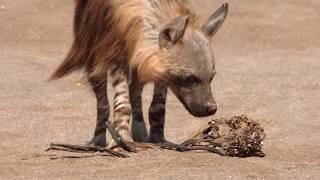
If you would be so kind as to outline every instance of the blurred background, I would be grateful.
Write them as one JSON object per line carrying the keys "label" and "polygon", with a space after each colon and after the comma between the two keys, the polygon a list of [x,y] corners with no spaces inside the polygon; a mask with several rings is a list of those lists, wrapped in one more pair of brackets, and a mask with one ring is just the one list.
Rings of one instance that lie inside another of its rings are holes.
{"label": "blurred background", "polygon": [[[199,119],[191,116],[171,93],[168,99],[166,131],[167,139],[178,143],[186,138],[210,119],[245,114],[258,120],[265,129],[267,136],[264,148],[265,158],[248,158],[244,159],[220,157],[214,154],[148,151],[132,155],[128,160],[103,157],[75,160],[49,161],[44,151],[50,142],[58,142],[78,144],[87,142],[91,137],[95,124],[95,99],[89,88],[84,82],[81,73],[76,73],[62,80],[48,83],[47,79],[57,66],[61,63],[71,44],[74,1],[48,0],[0,0],[0,170],[1,178],[8,179],[22,178],[31,179],[35,178],[48,179],[54,178],[79,179],[95,178],[134,179],[146,178],[151,179],[213,179],[316,179],[320,178],[320,123],[319,119],[320,115],[320,1],[316,0],[229,0],[230,8],[229,15],[224,25],[215,37],[212,43],[216,58],[217,75],[213,83],[215,97],[219,105],[218,113],[213,117]],[[199,14],[205,19],[225,1],[215,0],[194,0],[190,2]],[[144,109],[146,113],[151,98],[152,85],[148,85],[144,92]]]}

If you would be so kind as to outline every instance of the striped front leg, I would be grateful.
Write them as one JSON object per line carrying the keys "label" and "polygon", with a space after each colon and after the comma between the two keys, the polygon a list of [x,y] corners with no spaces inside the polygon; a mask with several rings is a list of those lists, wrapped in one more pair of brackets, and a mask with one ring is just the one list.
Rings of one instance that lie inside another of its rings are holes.
{"label": "striped front leg", "polygon": [[190,150],[188,147],[178,144],[167,141],[166,140],[164,136],[165,114],[165,108],[167,92],[167,87],[161,84],[156,83],[154,89],[154,93],[153,98],[149,111],[150,132],[149,140],[150,142],[158,145],[162,148],[167,149],[174,149],[178,151],[183,151]]}
{"label": "striped front leg", "polygon": [[[122,136],[125,141],[132,141],[132,139],[129,132],[129,124],[131,113],[131,106],[129,100],[129,96],[128,77],[127,68],[126,68],[122,66],[115,66],[111,71],[111,75],[113,79],[113,84],[115,95],[114,93],[113,120],[113,125],[118,133]],[[114,145],[116,144],[112,144],[110,145]]]}
{"label": "striped front leg", "polygon": [[132,127],[131,129],[132,133],[132,137],[135,142],[147,142],[148,136],[146,128],[146,126],[143,115],[142,104],[142,97],[143,84],[139,82],[135,74],[133,74],[132,80],[130,84],[130,101],[132,109]]}
{"label": "striped front leg", "polygon": [[149,141],[153,143],[158,143],[163,142],[165,141],[164,134],[165,114],[165,108],[167,92],[167,87],[161,84],[157,83],[155,83],[154,90],[153,99],[149,109],[149,114],[150,132]]}

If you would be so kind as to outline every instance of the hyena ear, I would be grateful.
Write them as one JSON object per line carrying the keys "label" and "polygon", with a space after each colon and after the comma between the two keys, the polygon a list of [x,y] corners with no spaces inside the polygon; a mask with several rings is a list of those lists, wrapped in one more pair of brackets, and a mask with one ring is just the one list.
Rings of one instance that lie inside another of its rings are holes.
{"label": "hyena ear", "polygon": [[206,35],[210,38],[214,36],[217,31],[219,30],[226,18],[228,13],[228,3],[224,3],[223,5],[210,16],[206,23],[202,28],[202,30],[205,34]]}
{"label": "hyena ear", "polygon": [[185,33],[186,28],[187,28],[189,16],[179,16],[170,21],[160,32],[159,37],[159,46],[162,47],[167,47],[171,44],[175,44],[180,40],[182,39]]}

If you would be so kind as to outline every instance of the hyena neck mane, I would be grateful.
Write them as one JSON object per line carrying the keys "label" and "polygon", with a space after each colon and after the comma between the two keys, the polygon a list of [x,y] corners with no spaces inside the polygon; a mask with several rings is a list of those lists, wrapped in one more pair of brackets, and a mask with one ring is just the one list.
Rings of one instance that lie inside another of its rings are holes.
{"label": "hyena neck mane", "polygon": [[149,81],[157,81],[166,78],[162,75],[165,74],[166,69],[166,55],[160,52],[159,43],[159,35],[162,29],[171,21],[175,18],[183,16],[187,17],[188,19],[189,28],[198,28],[200,25],[198,16],[194,13],[189,5],[186,0],[153,0],[145,1],[141,0],[144,2],[139,5],[143,8],[140,15],[139,13],[139,18],[141,18],[141,24],[137,23],[138,29],[137,34],[133,37],[139,37],[136,41],[135,47],[132,49],[133,51],[132,55],[129,61],[131,68],[136,69],[140,80],[144,82]]}

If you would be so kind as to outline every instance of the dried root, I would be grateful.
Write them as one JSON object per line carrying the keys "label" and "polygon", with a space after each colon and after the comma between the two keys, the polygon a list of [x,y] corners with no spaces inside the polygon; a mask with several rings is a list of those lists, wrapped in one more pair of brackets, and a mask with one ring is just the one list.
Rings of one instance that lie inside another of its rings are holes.
{"label": "dried root", "polygon": [[57,144],[51,143],[49,148],[45,151],[57,150],[58,151],[63,151],[79,153],[97,153],[95,152],[103,153],[99,155],[125,158],[129,157],[128,155],[114,151],[110,149],[102,147],[91,146],[81,145],[60,144]]}
{"label": "dried root", "polygon": [[185,146],[190,147],[194,150],[204,150],[216,153],[225,156],[229,156],[244,157],[255,156],[264,157],[265,155],[262,151],[263,141],[266,136],[263,129],[259,123],[255,122],[244,115],[233,117],[229,120],[223,118],[217,119],[211,121],[203,128],[194,135],[188,140],[184,141],[181,145]]}

